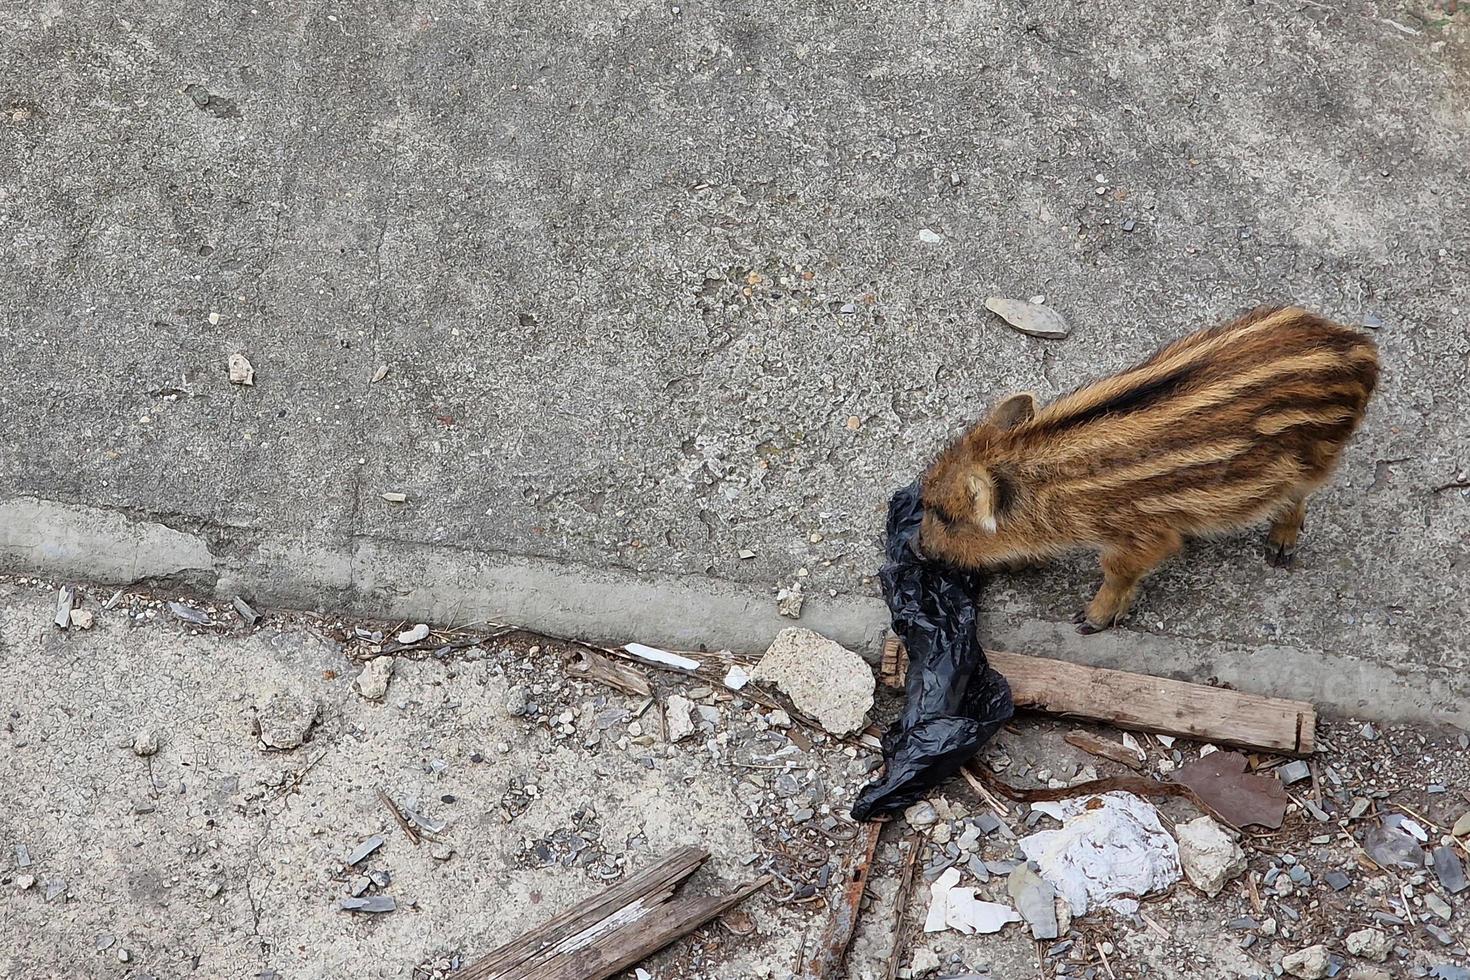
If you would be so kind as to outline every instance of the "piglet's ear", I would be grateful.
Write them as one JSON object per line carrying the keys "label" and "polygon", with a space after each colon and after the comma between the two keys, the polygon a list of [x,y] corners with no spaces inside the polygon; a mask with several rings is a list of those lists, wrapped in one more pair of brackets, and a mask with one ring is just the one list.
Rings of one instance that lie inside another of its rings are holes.
{"label": "piglet's ear", "polygon": [[978,468],[967,477],[966,486],[971,499],[972,510],[971,515],[973,522],[984,530],[993,533],[997,528],[996,504],[993,480],[990,473],[982,468]]}
{"label": "piglet's ear", "polygon": [[987,419],[988,424],[1001,429],[1011,429],[1031,419],[1035,413],[1036,403],[1034,395],[1029,392],[1023,392],[1007,397],[994,407]]}

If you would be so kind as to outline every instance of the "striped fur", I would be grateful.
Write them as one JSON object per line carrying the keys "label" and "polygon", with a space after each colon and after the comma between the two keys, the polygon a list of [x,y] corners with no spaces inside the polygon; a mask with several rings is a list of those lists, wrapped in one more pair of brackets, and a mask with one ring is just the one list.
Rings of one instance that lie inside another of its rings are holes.
{"label": "striped fur", "polygon": [[1002,567],[1085,546],[1100,551],[1105,582],[1079,621],[1082,633],[1109,627],[1128,610],[1140,578],[1181,546],[1184,537],[1219,534],[1271,518],[1270,558],[1284,564],[1296,545],[1308,495],[1330,477],[1344,445],[1361,420],[1378,378],[1377,349],[1366,336],[1298,308],[1257,310],[1237,320],[1184,337],[1130,369],[1077,390],[1038,410],[1030,394],[1013,396],[942,452],[923,477],[924,519],[920,545],[928,554],[964,567]]}

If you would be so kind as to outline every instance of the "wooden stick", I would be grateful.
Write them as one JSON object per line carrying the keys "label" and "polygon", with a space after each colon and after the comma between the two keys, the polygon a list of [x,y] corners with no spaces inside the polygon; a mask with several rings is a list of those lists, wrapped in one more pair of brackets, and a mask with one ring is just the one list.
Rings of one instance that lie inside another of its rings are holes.
{"label": "wooden stick", "polygon": [[860,906],[879,839],[884,823],[872,822],[866,826],[867,841],[845,871],[847,884],[842,899],[828,923],[818,944],[817,952],[806,965],[803,977],[812,980],[831,980],[841,968],[852,940],[860,913]]}
{"label": "wooden stick", "polygon": [[407,818],[392,798],[383,789],[379,788],[375,790],[381,803],[387,808],[397,824],[414,846],[420,846],[422,839],[422,834]]}
{"label": "wooden stick", "polygon": [[578,646],[564,664],[567,672],[585,680],[595,681],[632,695],[646,698],[651,695],[651,687],[647,678],[642,672],[631,666],[617,663],[590,647]]}
{"label": "wooden stick", "polygon": [[676,849],[645,870],[567,910],[475,962],[458,975],[463,980],[599,980],[615,975],[727,910],[772,880],[766,875],[726,896],[673,898],[676,890],[710,855],[702,848],[687,846]]}
{"label": "wooden stick", "polygon": [[1092,755],[1118,762],[1136,771],[1142,771],[1143,763],[1134,752],[1122,744],[1109,742],[1083,731],[1075,731],[1067,734],[1064,739],[1067,743]]}
{"label": "wooden stick", "polygon": [[[1016,707],[1041,711],[1046,713],[1107,722],[1121,728],[1163,733],[1197,740],[1296,755],[1310,755],[1315,749],[1316,712],[1308,702],[1263,696],[1158,677],[1000,651],[987,651],[988,661],[1009,681]],[[884,657],[895,656],[887,648],[902,642],[890,634],[885,643]]]}
{"label": "wooden stick", "polygon": [[928,839],[922,832],[913,838],[896,897],[896,917],[885,980],[896,980],[906,937],[905,933],[908,907],[915,877],[917,861]]}

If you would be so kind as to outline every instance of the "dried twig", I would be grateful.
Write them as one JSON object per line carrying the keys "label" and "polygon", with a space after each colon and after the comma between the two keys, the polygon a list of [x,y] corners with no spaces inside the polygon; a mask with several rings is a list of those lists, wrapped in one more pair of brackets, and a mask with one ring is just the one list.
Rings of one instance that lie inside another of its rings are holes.
{"label": "dried twig", "polygon": [[406,816],[400,808],[384,790],[377,788],[376,793],[381,803],[387,808],[397,824],[415,847],[422,843],[422,834]]}
{"label": "dried twig", "polygon": [[993,813],[1010,834],[1014,838],[1014,828],[1011,827],[1008,809],[991,793],[971,771],[969,765],[961,768],[960,772],[962,776],[976,793],[991,809]]}
{"label": "dried twig", "polygon": [[1116,980],[1116,975],[1113,970],[1101,943],[1097,943],[1096,948],[1100,957],[1105,970],[1109,977]]}
{"label": "dried twig", "polygon": [[1111,792],[1127,792],[1142,796],[1166,796],[1183,798],[1224,825],[1246,837],[1254,836],[1236,825],[1202,800],[1194,790],[1181,783],[1156,781],[1142,776],[1120,776],[1094,780],[1057,789],[1039,789],[1023,790],[1012,787],[995,777],[982,767],[971,762],[966,764],[963,771],[972,772],[988,785],[1009,799],[1020,802],[1052,801]]}
{"label": "dried twig", "polygon": [[886,980],[896,980],[898,970],[906,938],[905,934],[908,907],[913,886],[918,858],[927,842],[927,835],[920,833],[911,839],[911,844],[896,897],[896,916],[886,974]]}
{"label": "dried twig", "polygon": [[616,663],[599,652],[585,646],[576,648],[564,662],[564,671],[581,679],[598,682],[628,694],[646,698],[651,696],[651,687],[647,678],[642,672],[628,665]]}
{"label": "dried twig", "polygon": [[1121,744],[1107,741],[1082,731],[1075,731],[1067,734],[1064,739],[1067,743],[1090,754],[1122,764],[1136,771],[1141,771],[1143,763],[1136,753]]}

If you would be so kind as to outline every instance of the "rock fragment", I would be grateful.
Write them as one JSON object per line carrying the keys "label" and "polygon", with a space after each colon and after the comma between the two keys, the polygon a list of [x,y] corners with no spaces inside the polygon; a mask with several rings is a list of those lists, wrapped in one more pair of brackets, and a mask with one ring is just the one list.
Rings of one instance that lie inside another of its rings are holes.
{"label": "rock fragment", "polygon": [[833,734],[844,735],[864,727],[866,714],[872,707],[875,681],[871,668],[861,657],[837,643],[810,630],[792,627],[781,631],[752,673],[754,679],[773,683],[788,695],[800,711],[816,718],[822,727]]}

